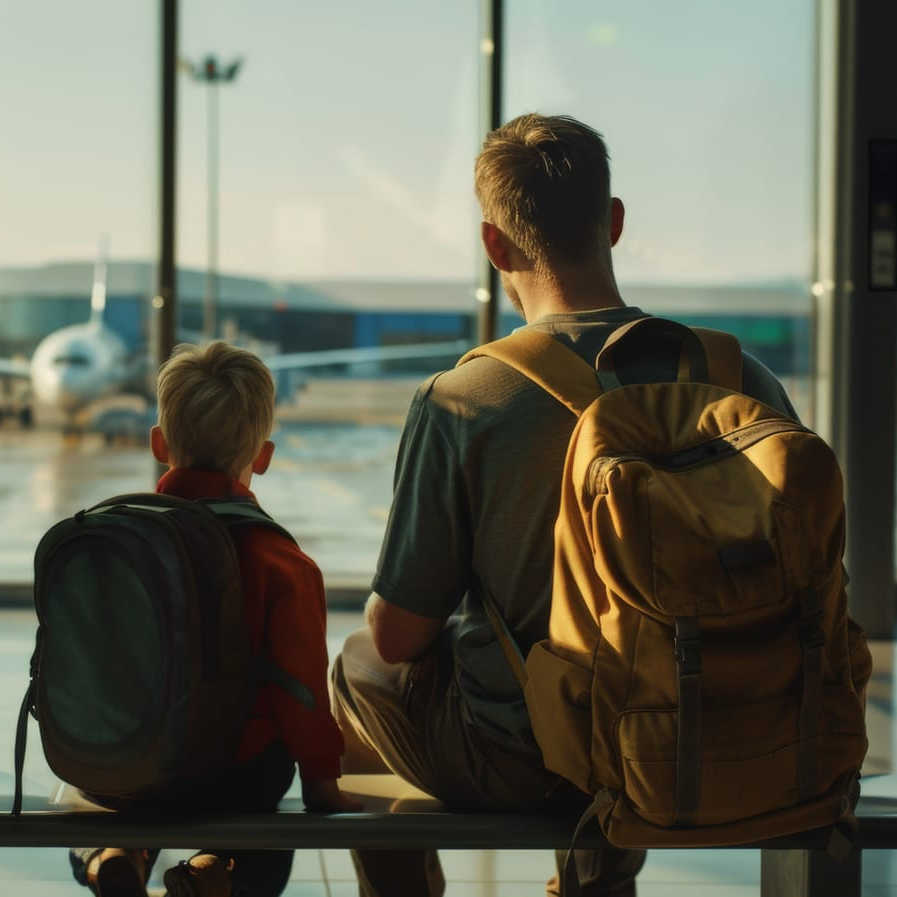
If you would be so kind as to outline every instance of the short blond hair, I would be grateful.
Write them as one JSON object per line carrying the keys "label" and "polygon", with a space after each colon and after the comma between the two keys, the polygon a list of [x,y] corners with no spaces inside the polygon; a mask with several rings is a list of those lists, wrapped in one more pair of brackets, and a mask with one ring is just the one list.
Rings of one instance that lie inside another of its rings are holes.
{"label": "short blond hair", "polygon": [[475,164],[475,189],[485,219],[503,230],[532,261],[543,266],[558,262],[579,263],[609,246],[610,204],[610,179],[607,149],[602,136],[592,128],[568,116],[546,116],[530,112],[516,118],[488,134]]}
{"label": "short blond hair", "polygon": [[218,341],[203,347],[182,343],[161,367],[157,378],[158,422],[167,443],[172,462],[179,466],[221,471],[236,477],[259,453],[273,426],[275,388],[270,372],[261,360],[252,353]]}

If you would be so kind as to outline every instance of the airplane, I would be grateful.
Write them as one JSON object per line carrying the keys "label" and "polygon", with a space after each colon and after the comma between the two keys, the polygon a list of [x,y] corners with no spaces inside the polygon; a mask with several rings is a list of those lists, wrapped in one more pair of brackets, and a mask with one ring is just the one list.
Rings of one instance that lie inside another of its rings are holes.
{"label": "airplane", "polygon": [[[87,322],[64,327],[49,334],[37,346],[30,360],[0,359],[0,377],[29,381],[32,404],[57,410],[70,426],[79,411],[100,398],[121,391],[137,379],[145,364],[145,360],[133,358],[121,338],[105,324],[103,317],[106,304],[106,256],[102,251],[95,264],[90,306],[90,316]],[[30,427],[32,421],[31,406],[23,405],[18,411],[23,424]]]}
{"label": "airplane", "polygon": [[[105,397],[126,392],[136,392],[150,398],[149,376],[151,365],[148,355],[130,353],[124,342],[104,321],[107,270],[105,251],[101,251],[94,268],[89,320],[85,323],[66,326],[51,333],[39,343],[29,361],[0,357],[0,377],[30,383],[31,403],[18,401],[16,411],[25,428],[33,423],[32,407],[51,409],[62,418],[65,432],[74,432],[84,428],[79,420],[90,407]],[[377,347],[353,347],[262,356],[274,375],[324,367],[360,364],[399,359],[414,359],[459,356],[472,346],[468,340],[455,340],[446,342]]]}

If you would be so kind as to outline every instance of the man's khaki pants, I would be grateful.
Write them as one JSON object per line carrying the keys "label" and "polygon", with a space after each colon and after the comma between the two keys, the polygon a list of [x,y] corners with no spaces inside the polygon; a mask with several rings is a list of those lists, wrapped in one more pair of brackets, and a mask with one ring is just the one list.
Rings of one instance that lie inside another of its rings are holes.
{"label": "man's khaki pants", "polygon": [[[585,797],[542,768],[539,758],[528,752],[509,749],[492,741],[466,720],[455,677],[450,643],[442,638],[425,658],[413,663],[387,664],[378,655],[368,629],[351,634],[334,664],[332,676],[334,712],[346,739],[344,773],[392,772],[455,809],[549,811],[569,803],[571,810],[584,808]],[[445,883],[436,850],[359,850],[352,853],[362,897],[442,897]],[[585,897],[635,897],[634,877],[644,862],[645,851],[619,850],[609,845],[602,850],[576,851],[576,862]],[[557,876],[548,883],[547,894],[558,894]],[[562,865],[564,852],[558,851],[558,863]]]}

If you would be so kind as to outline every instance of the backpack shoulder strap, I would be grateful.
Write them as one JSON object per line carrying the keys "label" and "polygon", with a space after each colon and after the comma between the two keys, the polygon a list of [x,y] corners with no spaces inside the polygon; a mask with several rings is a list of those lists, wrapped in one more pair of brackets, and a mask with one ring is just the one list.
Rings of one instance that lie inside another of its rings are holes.
{"label": "backpack shoulder strap", "polygon": [[572,350],[549,334],[531,329],[521,329],[503,338],[477,347],[465,354],[455,366],[459,366],[477,357],[491,357],[510,366],[537,384],[578,417],[597,398],[601,391],[594,369]]}
{"label": "backpack shoulder strap", "polygon": [[278,532],[286,538],[295,543],[296,539],[291,533],[272,519],[265,511],[252,501],[242,501],[238,499],[205,499],[200,502],[212,511],[229,529],[249,525],[261,525],[274,530]]}
{"label": "backpack shoulder strap", "polygon": [[743,361],[742,350],[738,339],[729,333],[705,328],[692,328],[703,344],[707,356],[709,378],[711,383],[740,393],[743,388]]}
{"label": "backpack shoulder strap", "polygon": [[[230,529],[251,525],[261,525],[274,530],[296,544],[294,536],[276,522],[252,500],[226,499],[207,499],[201,501]],[[312,690],[298,679],[287,672],[263,652],[254,659],[254,674],[258,683],[274,683],[308,708],[313,710],[317,704]],[[264,628],[267,632],[268,625],[266,619]]]}

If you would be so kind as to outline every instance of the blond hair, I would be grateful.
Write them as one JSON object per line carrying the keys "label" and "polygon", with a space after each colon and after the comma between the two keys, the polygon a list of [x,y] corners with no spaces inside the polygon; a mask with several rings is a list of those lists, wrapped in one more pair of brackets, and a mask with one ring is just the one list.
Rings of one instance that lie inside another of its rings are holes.
{"label": "blond hair", "polygon": [[609,245],[610,199],[610,180],[607,150],[601,134],[570,116],[547,116],[531,113],[522,115],[493,131],[487,136],[475,165],[475,190],[486,220],[502,229],[538,267],[557,262],[580,263]]}
{"label": "blond hair", "polygon": [[178,346],[171,357],[160,368],[157,383],[159,425],[167,443],[171,460],[179,466],[222,471],[235,477],[255,459],[272,430],[274,407],[274,384],[269,370],[258,357],[249,352],[218,341],[203,347],[186,344]]}

